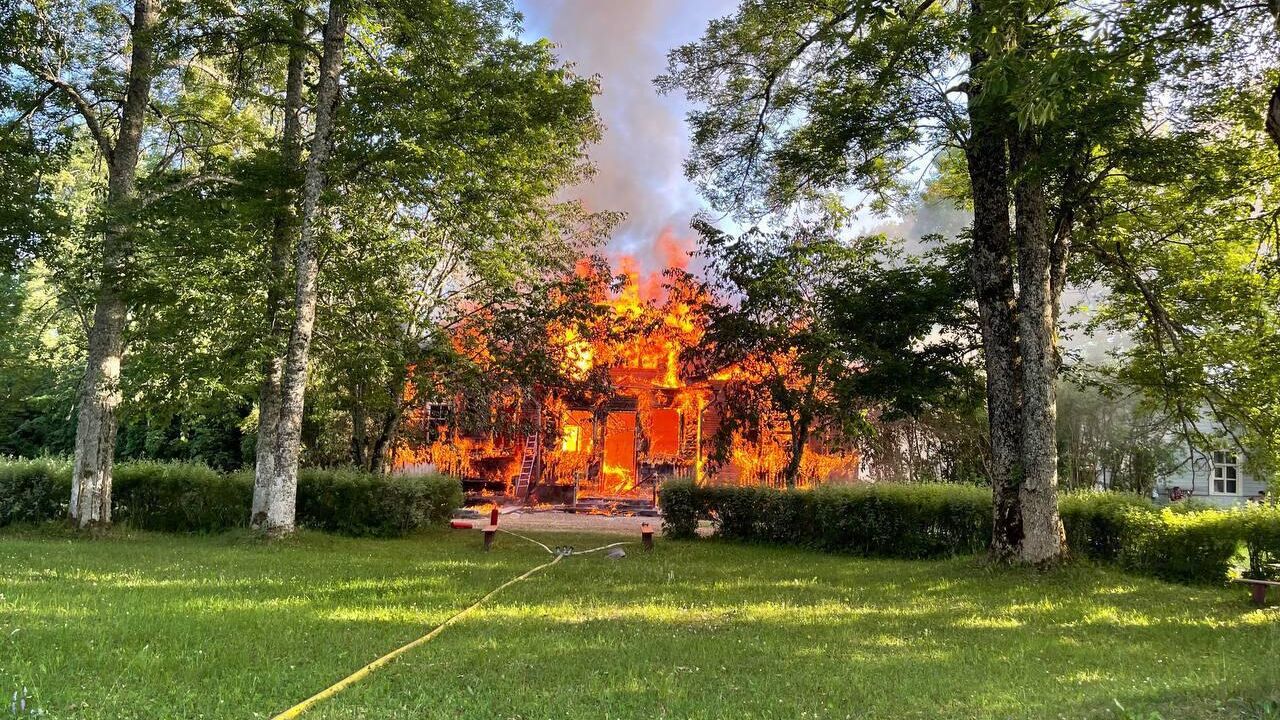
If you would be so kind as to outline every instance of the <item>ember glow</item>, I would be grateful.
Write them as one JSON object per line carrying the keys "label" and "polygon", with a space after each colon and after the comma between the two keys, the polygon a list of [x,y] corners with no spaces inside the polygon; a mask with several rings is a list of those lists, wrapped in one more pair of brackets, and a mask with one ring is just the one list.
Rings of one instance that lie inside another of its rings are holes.
{"label": "ember glow", "polygon": [[[611,332],[601,333],[586,327],[570,327],[551,332],[549,340],[563,350],[565,375],[579,381],[604,370],[610,391],[589,401],[548,390],[527,404],[538,412],[537,433],[470,437],[450,429],[446,413],[420,412],[411,422],[431,426],[433,443],[400,443],[394,463],[401,470],[431,467],[461,477],[471,493],[512,498],[531,503],[578,503],[582,501],[652,500],[661,481],[680,477],[710,484],[779,485],[791,451],[791,440],[784,421],[764,422],[747,437],[735,432],[727,462],[711,463],[709,450],[720,425],[726,385],[736,382],[756,382],[763,367],[745,365],[717,368],[706,377],[690,377],[680,358],[696,354],[703,336],[697,299],[669,291],[662,273],[641,274],[633,257],[624,257],[616,264],[619,281],[612,293],[596,299],[598,322],[609,323]],[[801,467],[801,485],[856,480],[857,453],[825,452],[819,439],[808,444]],[[657,243],[670,267],[683,270],[687,255],[674,237],[664,233]],[[787,358],[761,360],[774,369],[788,367]]]}

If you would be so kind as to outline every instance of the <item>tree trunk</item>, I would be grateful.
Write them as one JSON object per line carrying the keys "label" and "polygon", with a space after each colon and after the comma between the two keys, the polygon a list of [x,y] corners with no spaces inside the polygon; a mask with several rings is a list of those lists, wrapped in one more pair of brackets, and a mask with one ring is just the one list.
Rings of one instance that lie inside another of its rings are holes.
{"label": "tree trunk", "polygon": [[1010,162],[1015,175],[1016,233],[1018,252],[1018,312],[1022,370],[1022,481],[1019,489],[1023,534],[1019,558],[1023,562],[1040,565],[1060,560],[1065,551],[1065,537],[1057,506],[1056,386],[1057,375],[1056,316],[1053,282],[1054,238],[1050,230],[1044,181],[1037,169],[1039,142],[1033,131],[1019,133],[1010,142]]}
{"label": "tree trunk", "polygon": [[300,229],[295,265],[294,315],[281,378],[281,399],[274,435],[270,472],[266,482],[268,495],[260,528],[271,537],[291,533],[294,529],[298,462],[301,446],[301,432],[310,348],[315,322],[319,268],[317,242],[320,205],[331,148],[330,139],[339,92],[339,81],[342,69],[347,19],[345,0],[330,0],[319,70],[319,83],[315,105],[315,129],[303,183]]}
{"label": "tree trunk", "polygon": [[136,169],[139,160],[145,118],[151,90],[155,42],[154,35],[160,8],[159,0],[135,0],[132,28],[132,47],[125,94],[116,141],[107,159],[108,185],[101,274],[92,326],[88,335],[88,357],[79,400],[69,515],[79,527],[111,524],[111,472],[117,426],[116,412],[121,400],[120,378],[127,310],[122,290],[130,270],[129,206],[135,194]]}
{"label": "tree trunk", "polygon": [[353,388],[353,396],[349,412],[351,424],[350,459],[353,466],[362,469],[366,467],[368,442],[367,437],[367,414],[363,397],[362,384],[357,382]]}
{"label": "tree trunk", "polygon": [[787,467],[782,476],[786,481],[788,489],[796,487],[796,483],[800,478],[800,465],[804,460],[804,448],[809,442],[809,425],[813,425],[813,419],[807,414],[801,413],[800,418],[791,429],[791,455],[787,460]]}
{"label": "tree trunk", "polygon": [[[283,352],[287,339],[287,284],[292,234],[294,224],[292,191],[284,191],[280,199],[272,227],[267,302],[267,357],[263,366],[263,378],[259,394],[259,413],[255,454],[255,480],[251,512],[251,527],[260,529],[266,518],[265,509],[269,504],[273,458],[278,444],[275,433],[279,416],[281,375],[283,366]],[[293,189],[292,177],[297,172],[301,156],[301,114],[306,54],[305,42],[306,16],[304,9],[298,8],[292,12],[293,35],[288,56],[282,142],[282,170],[290,179],[286,187]]]}
{"label": "tree trunk", "polygon": [[402,374],[387,387],[390,406],[383,416],[375,442],[369,453],[369,469],[372,473],[384,475],[390,472],[392,464],[392,454],[394,450],[398,431],[404,408],[404,390],[406,379]]}
{"label": "tree trunk", "polygon": [[[1016,558],[1023,536],[1019,498],[1021,441],[1019,357],[1012,259],[1013,255],[1009,199],[1005,109],[998,99],[984,96],[971,71],[968,105],[972,132],[965,148],[974,206],[971,268],[980,318],[985,365],[987,409],[992,458],[990,471],[993,490],[993,534],[990,552],[993,561],[1006,562]],[[977,68],[987,59],[976,39],[971,54],[972,68]],[[982,30],[979,5],[973,3],[975,34]]]}
{"label": "tree trunk", "polygon": [[[1277,84],[1269,100],[1265,115],[1265,129],[1275,145],[1280,149],[1280,84]],[[1280,3],[1275,0],[1269,0],[1268,7],[1275,22],[1275,30],[1280,34]]]}

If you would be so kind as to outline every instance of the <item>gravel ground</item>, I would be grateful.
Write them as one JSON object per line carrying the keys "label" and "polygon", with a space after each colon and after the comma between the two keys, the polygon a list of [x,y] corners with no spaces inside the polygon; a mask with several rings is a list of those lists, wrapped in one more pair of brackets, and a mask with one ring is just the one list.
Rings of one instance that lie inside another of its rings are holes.
{"label": "gravel ground", "polygon": [[[552,510],[534,510],[522,508],[505,508],[500,511],[499,526],[516,532],[577,532],[622,535],[639,537],[642,523],[649,523],[658,535],[662,535],[662,521],[660,517],[652,517],[582,513],[574,513]],[[480,513],[470,508],[461,518],[480,524],[487,524],[488,512]],[[699,528],[699,535],[708,536],[713,532],[710,523],[704,521]]]}
{"label": "gravel ground", "polygon": [[642,523],[648,522],[657,532],[661,534],[661,518],[653,517],[624,516],[570,513],[554,511],[526,511],[519,510],[500,516],[499,526],[518,532],[531,531],[593,532],[606,534],[629,535],[639,536]]}

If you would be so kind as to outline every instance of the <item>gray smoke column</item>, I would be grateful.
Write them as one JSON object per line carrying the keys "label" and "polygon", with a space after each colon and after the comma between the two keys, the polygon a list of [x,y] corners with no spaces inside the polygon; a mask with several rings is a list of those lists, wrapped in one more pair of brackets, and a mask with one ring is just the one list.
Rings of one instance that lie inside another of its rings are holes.
{"label": "gray smoke column", "polygon": [[737,3],[731,0],[521,0],[518,4],[526,19],[526,35],[546,37],[559,46],[558,53],[582,75],[600,75],[602,93],[595,103],[605,125],[605,137],[590,153],[598,168],[596,177],[568,194],[582,198],[591,210],[618,210],[627,213],[627,219],[615,232],[606,252],[617,259],[632,254],[642,273],[653,273],[683,258],[683,253],[693,247],[696,239],[688,223],[702,206],[693,187],[684,179],[682,164],[689,148],[688,131],[683,118],[686,109],[681,98],[658,96],[651,79],[664,71],[668,49],[699,37],[709,19],[729,13]]}

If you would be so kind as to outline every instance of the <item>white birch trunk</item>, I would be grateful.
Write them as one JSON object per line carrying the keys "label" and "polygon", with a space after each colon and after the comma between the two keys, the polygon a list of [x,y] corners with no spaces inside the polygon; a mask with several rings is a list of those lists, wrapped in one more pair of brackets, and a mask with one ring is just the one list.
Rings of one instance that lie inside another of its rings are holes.
{"label": "white birch trunk", "polygon": [[[259,413],[255,454],[255,479],[250,518],[251,528],[260,529],[265,521],[272,485],[274,455],[278,445],[276,433],[279,415],[281,379],[288,336],[287,297],[289,259],[295,218],[291,210],[293,202],[291,197],[282,200],[273,224],[271,242],[270,274],[267,299],[268,357],[263,366],[263,378],[259,394]],[[301,112],[306,54],[305,37],[306,15],[300,8],[293,11],[293,36],[287,66],[282,147],[282,163],[286,171],[291,174],[297,171],[301,156]]]}
{"label": "white birch trunk", "polygon": [[339,81],[342,69],[347,19],[345,0],[330,0],[315,106],[315,130],[303,183],[299,239],[296,256],[296,278],[293,322],[282,371],[280,401],[271,451],[269,474],[265,477],[266,495],[259,528],[271,537],[294,532],[298,461],[301,448],[301,432],[310,348],[314,329],[319,268],[316,239],[321,219],[319,215],[321,195],[325,186],[325,175],[330,153],[330,138],[339,92]]}
{"label": "white birch trunk", "polygon": [[88,334],[88,358],[79,399],[69,516],[81,528],[111,523],[111,471],[117,427],[116,411],[121,401],[120,379],[127,311],[121,288],[129,273],[130,246],[128,222],[129,204],[134,199],[136,173],[152,79],[154,52],[154,34],[160,11],[160,0],[135,0],[132,28],[132,49],[117,139],[105,158],[108,168],[107,225],[103,238],[103,258],[93,322]]}

